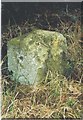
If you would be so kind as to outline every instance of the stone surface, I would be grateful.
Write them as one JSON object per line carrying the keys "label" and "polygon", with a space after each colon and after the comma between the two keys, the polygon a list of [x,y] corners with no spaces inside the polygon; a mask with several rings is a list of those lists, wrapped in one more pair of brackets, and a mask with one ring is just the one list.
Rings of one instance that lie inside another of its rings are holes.
{"label": "stone surface", "polygon": [[65,37],[61,34],[57,32],[52,31],[40,30],[34,30],[30,33],[13,39],[8,42],[8,49],[7,53],[8,59],[8,70],[10,71],[11,75],[11,79],[14,80],[18,81],[22,84],[37,84],[37,82],[44,79],[48,70],[48,69],[53,72],[60,74],[64,74],[64,68],[65,70],[64,64],[65,66],[66,62],[64,59],[64,54],[66,53],[67,49],[67,45]]}

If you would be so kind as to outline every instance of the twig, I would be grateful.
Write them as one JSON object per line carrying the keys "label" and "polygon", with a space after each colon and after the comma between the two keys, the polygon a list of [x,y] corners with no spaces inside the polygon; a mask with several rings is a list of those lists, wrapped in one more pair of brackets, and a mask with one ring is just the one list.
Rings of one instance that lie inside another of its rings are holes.
{"label": "twig", "polygon": [[14,98],[14,99],[7,108],[6,115],[7,113],[12,105],[13,105],[14,101],[16,98],[19,92],[17,92]]}

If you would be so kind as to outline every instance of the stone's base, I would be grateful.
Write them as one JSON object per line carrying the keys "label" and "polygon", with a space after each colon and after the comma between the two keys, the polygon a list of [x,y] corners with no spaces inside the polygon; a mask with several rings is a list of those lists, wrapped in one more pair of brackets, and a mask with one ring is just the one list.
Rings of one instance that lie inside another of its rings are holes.
{"label": "stone's base", "polygon": [[8,69],[11,73],[12,71],[11,79],[21,83],[22,84],[37,84],[37,82],[44,79],[46,75],[46,73],[48,69],[57,73],[62,74],[64,73],[64,62],[66,66],[66,61],[64,61],[63,57],[63,53],[66,53],[67,51],[67,45],[65,37],[61,34],[57,32],[42,30],[33,30],[32,32],[27,35],[21,36],[13,39],[8,42],[8,49],[7,53],[8,59]]}

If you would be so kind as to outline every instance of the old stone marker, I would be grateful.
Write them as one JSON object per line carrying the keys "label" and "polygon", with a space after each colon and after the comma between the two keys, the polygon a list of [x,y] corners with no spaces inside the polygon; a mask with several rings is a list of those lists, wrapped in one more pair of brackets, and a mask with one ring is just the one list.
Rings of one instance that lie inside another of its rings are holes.
{"label": "old stone marker", "polygon": [[63,58],[64,58],[63,53],[65,53],[67,50],[67,45],[65,37],[61,34],[57,32],[52,31],[40,30],[34,30],[30,33],[13,39],[8,42],[8,48],[7,52],[8,60],[8,70],[12,73],[11,75],[11,79],[21,83],[22,84],[37,84],[38,81],[45,78],[47,70],[53,71],[56,73],[64,75],[64,68],[65,70],[64,64],[65,62]]}

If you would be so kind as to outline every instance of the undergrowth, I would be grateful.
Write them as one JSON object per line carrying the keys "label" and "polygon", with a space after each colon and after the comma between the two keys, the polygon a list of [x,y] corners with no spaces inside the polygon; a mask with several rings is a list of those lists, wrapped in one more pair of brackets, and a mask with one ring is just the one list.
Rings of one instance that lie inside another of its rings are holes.
{"label": "undergrowth", "polygon": [[12,90],[11,92],[11,88],[8,87],[6,91],[3,93],[2,102],[2,117],[5,118],[78,118],[82,117],[82,104],[83,102],[81,98],[82,95],[81,90],[82,85],[78,82],[74,81],[73,80],[69,81],[63,76],[61,76],[57,75],[56,77],[52,78],[51,78],[50,82],[40,83],[36,86],[22,85],[18,85],[15,90],[16,91]]}
{"label": "undergrowth", "polygon": [[[59,21],[59,25],[58,26],[55,30],[61,33],[66,37],[68,46],[67,59],[69,61],[69,65],[71,62],[71,66],[73,65],[72,73],[68,77],[57,75],[59,74],[53,74],[49,69],[48,71],[45,80],[42,81],[35,86],[15,84],[14,81],[8,80],[10,79],[6,76],[2,78],[2,118],[81,118],[83,117],[82,114],[83,113],[82,108],[83,100],[82,88],[83,84],[82,81],[83,77],[82,72],[83,67],[82,66],[83,61],[82,60],[82,52],[81,29],[80,20],[77,19],[74,23],[68,21],[68,22],[65,21],[65,17],[63,21],[58,14],[54,14],[55,18],[57,17]],[[28,22],[25,22],[24,26],[20,27],[19,26],[15,28],[13,26],[8,28],[9,30],[9,35],[7,32],[2,35],[3,44],[10,38],[12,38],[15,31],[16,33],[17,29],[19,29],[19,33],[15,34],[17,36],[23,32],[24,32],[25,28],[27,29]],[[48,15],[45,14],[48,25],[49,30],[53,30],[47,18]],[[34,23],[33,25],[31,24],[30,28],[32,28],[34,27]],[[72,14],[71,18],[73,16]]]}

